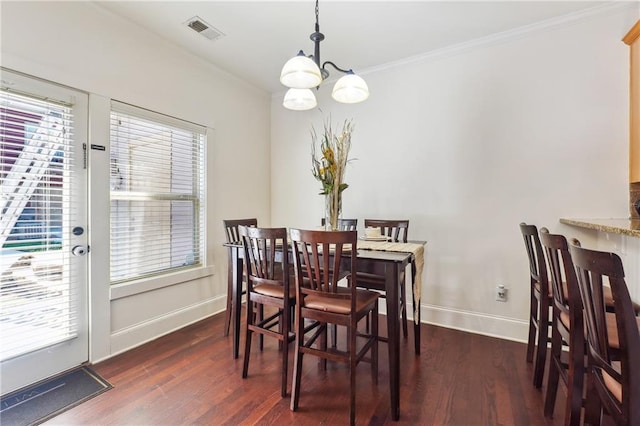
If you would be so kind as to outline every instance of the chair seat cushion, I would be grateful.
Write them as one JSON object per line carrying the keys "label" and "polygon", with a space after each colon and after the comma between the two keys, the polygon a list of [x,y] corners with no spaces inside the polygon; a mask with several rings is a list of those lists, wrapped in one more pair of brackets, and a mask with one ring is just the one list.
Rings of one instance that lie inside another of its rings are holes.
{"label": "chair seat cushion", "polygon": [[[539,282],[535,282],[534,286],[536,291],[539,293],[541,293],[541,287]],[[550,299],[553,298],[552,287],[554,286],[550,285],[549,286],[549,291],[548,296]]]}
{"label": "chair seat cushion", "polygon": [[622,384],[616,380],[605,371],[601,369],[602,373],[602,377],[605,385],[611,394],[620,402],[622,402]]}
{"label": "chair seat cushion", "polygon": [[[304,299],[304,306],[309,309],[313,309],[322,311],[348,315],[351,311],[351,299],[343,299],[333,298],[329,296],[325,296],[314,294],[309,294]],[[356,295],[356,311],[360,311],[372,304],[378,299],[379,295],[378,293],[365,290],[357,290]],[[344,294],[344,289],[339,292]]]}
{"label": "chair seat cushion", "polygon": [[[613,348],[619,349],[618,331],[614,313],[606,313],[606,319],[607,331],[609,346]],[[636,317],[636,322],[638,326],[640,332],[640,317]]]}
{"label": "chair seat cushion", "polygon": [[[614,313],[606,313],[606,321],[608,341],[610,347],[612,348],[619,349],[618,331]],[[560,312],[560,321],[564,324],[567,329],[570,329],[569,315],[564,312]],[[635,319],[637,323],[640,332],[640,317]],[[587,331],[586,329],[587,325],[584,324],[585,337]]]}
{"label": "chair seat cushion", "polygon": [[[273,284],[259,284],[261,285],[254,286],[253,289],[254,292],[267,296],[280,298],[284,298],[284,287],[279,285]],[[295,297],[295,286],[290,286],[289,293],[290,299]]]}
{"label": "chair seat cushion", "polygon": [[565,327],[565,328],[569,330],[571,329],[570,324],[570,317],[568,313],[564,312],[560,312],[559,314],[559,318],[562,323]]}
{"label": "chair seat cushion", "polygon": [[[614,305],[613,297],[611,289],[609,286],[604,285],[603,288],[603,296],[605,304],[608,307],[613,307]],[[636,303],[637,302],[632,301],[633,308],[636,313],[636,314],[640,313],[640,304]]]}

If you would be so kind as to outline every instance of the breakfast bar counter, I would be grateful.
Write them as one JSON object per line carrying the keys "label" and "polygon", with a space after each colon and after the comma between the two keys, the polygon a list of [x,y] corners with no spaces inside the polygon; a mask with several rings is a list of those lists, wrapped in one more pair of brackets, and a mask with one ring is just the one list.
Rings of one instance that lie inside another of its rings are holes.
{"label": "breakfast bar counter", "polygon": [[583,218],[560,218],[560,223],[571,227],[576,231],[568,233],[567,237],[577,237],[585,247],[593,247],[598,250],[614,252],[621,257],[624,266],[626,282],[633,300],[640,300],[640,219],[608,218],[603,219]]}
{"label": "breakfast bar counter", "polygon": [[640,219],[624,219],[620,218],[598,219],[584,218],[586,219],[561,218],[559,222],[566,225],[598,231],[635,237],[640,238]]}

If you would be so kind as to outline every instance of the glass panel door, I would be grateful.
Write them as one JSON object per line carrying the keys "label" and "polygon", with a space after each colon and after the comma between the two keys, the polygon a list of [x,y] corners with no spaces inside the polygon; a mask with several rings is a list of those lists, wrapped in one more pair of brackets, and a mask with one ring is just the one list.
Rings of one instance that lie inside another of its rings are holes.
{"label": "glass panel door", "polygon": [[2,395],[76,366],[88,360],[87,274],[86,195],[86,172],[85,157],[87,129],[87,95],[73,90],[7,71],[2,70],[2,89],[0,93],[0,242],[0,377]]}

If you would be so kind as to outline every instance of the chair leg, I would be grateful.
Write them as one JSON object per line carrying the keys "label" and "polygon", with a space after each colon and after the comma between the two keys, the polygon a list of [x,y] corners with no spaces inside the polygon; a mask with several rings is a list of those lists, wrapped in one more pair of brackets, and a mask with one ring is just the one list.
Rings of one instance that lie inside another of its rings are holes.
{"label": "chair leg", "polygon": [[281,394],[283,398],[287,396],[287,389],[288,365],[288,361],[289,343],[290,309],[285,308],[281,312],[282,342],[282,371]]}
{"label": "chair leg", "polygon": [[[547,351],[547,344],[549,339],[548,335],[549,311],[548,306],[545,308],[541,302],[538,319],[538,334],[534,370],[533,383],[536,388],[541,388],[543,380]],[[541,295],[541,297],[545,297],[545,295]]]}
{"label": "chair leg", "polygon": [[231,257],[229,254],[228,276],[227,291],[226,309],[225,314],[224,331],[224,335],[226,338],[229,334],[232,315],[233,305],[232,301],[233,295],[232,266]]}
{"label": "chair leg", "polygon": [[[327,337],[329,326],[330,325],[326,323],[322,325],[323,329],[322,333],[320,336],[320,349],[325,352],[327,351]],[[326,371],[327,363],[327,358],[322,357],[321,359],[320,357],[320,362],[321,370]]]}
{"label": "chair leg", "polygon": [[337,325],[333,324],[331,328],[332,332],[332,347],[335,348],[337,347]]}
{"label": "chair leg", "polygon": [[[260,304],[259,304],[257,309],[258,313],[257,323],[258,322],[262,322],[264,319],[264,305]],[[260,351],[263,351],[264,339],[264,337],[261,333],[259,336],[259,347]]]}
{"label": "chair leg", "polygon": [[[584,381],[586,370],[585,366],[584,335],[581,333],[572,333],[570,344],[570,361],[568,375],[568,382],[567,403],[565,413],[570,413],[569,425],[575,426],[580,425],[581,419],[581,409],[583,405]],[[587,411],[585,399],[585,413]]]}
{"label": "chair leg", "polygon": [[530,291],[530,304],[529,327],[529,331],[527,343],[527,347],[526,360],[528,363],[532,363],[534,354],[536,333],[537,328],[536,326],[538,318],[538,303],[533,286],[531,284]]}
{"label": "chair leg", "polygon": [[[278,331],[278,333],[283,334],[283,325],[282,323],[284,318],[283,313],[281,309],[279,309]],[[278,350],[280,351],[283,349],[282,344],[283,346],[283,341],[278,341]]]}
{"label": "chair leg", "polygon": [[595,388],[593,381],[593,373],[588,366],[589,371],[586,375],[586,395],[585,402],[584,425],[593,425],[598,426],[601,424],[602,414],[602,404]]}
{"label": "chair leg", "polygon": [[560,334],[555,326],[556,316],[554,312],[554,322],[552,342],[551,357],[549,368],[547,388],[545,397],[544,408],[544,415],[549,418],[553,416],[559,380],[559,367],[556,361],[560,359],[562,348],[562,339]]}
{"label": "chair leg", "polygon": [[[357,327],[357,323],[353,319],[350,326],[351,330],[349,338],[349,349],[350,391],[350,425],[355,425],[355,414],[356,409],[355,402],[356,376],[357,356],[356,339],[357,333],[356,331]],[[372,329],[374,326],[372,324]]]}
{"label": "chair leg", "polygon": [[255,319],[253,310],[254,306],[253,307],[254,303],[250,301],[247,301],[247,307],[246,309],[247,313],[247,317],[245,327],[245,347],[243,367],[242,378],[246,378],[248,374],[248,370],[250,355],[252,335],[252,331],[248,326],[254,324]]}
{"label": "chair leg", "polygon": [[303,361],[303,354],[300,348],[304,343],[304,320],[297,314],[296,319],[295,355],[293,373],[290,406],[291,411],[296,411],[298,407],[299,399],[301,377]]}

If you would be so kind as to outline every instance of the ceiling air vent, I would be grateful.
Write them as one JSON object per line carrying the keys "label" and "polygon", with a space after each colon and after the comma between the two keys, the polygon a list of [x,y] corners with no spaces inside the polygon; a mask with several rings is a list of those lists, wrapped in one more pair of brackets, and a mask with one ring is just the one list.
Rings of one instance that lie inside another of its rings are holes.
{"label": "ceiling air vent", "polygon": [[196,16],[188,20],[185,24],[196,32],[210,40],[215,40],[224,36],[224,33],[213,27],[200,18]]}

